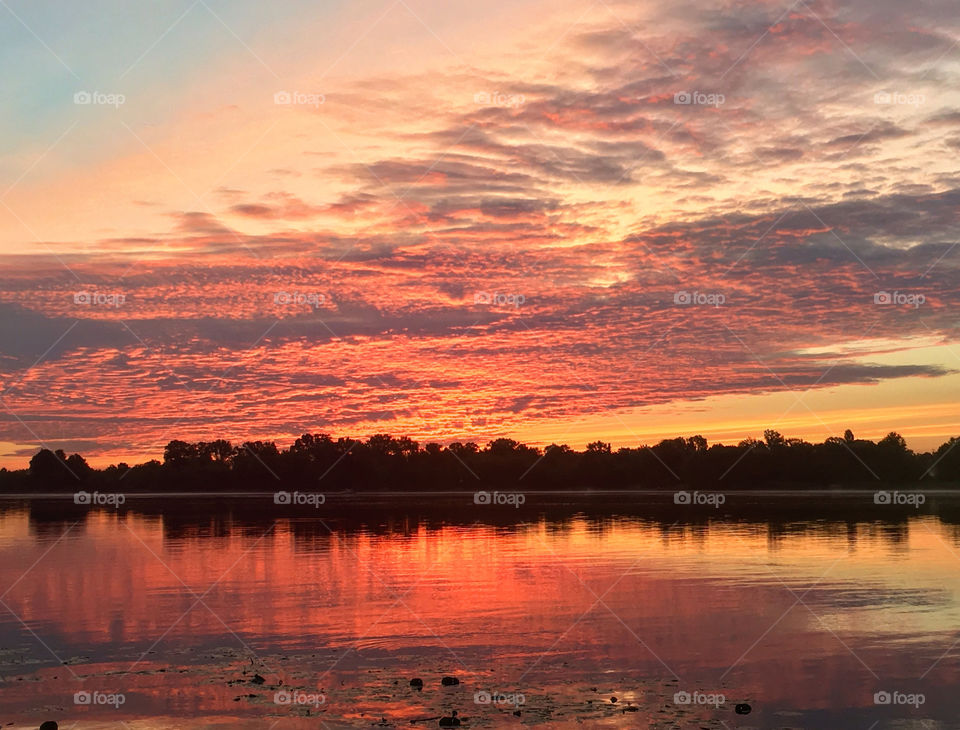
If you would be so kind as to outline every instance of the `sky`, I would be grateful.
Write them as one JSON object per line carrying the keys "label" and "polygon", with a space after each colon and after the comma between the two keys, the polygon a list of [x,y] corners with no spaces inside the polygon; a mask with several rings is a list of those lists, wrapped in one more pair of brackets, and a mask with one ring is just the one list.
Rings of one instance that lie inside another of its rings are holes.
{"label": "sky", "polygon": [[895,429],[916,449],[928,449],[960,433],[960,332],[957,325],[960,203],[960,18],[951,2],[655,2],[495,0],[481,4],[406,0],[339,2],[186,0],[133,4],[111,0],[72,4],[0,0],[0,465],[19,469],[40,446],[81,452],[95,465],[159,457],[168,440],[271,439],[285,446],[306,431],[358,437],[383,432],[443,443],[509,436],[528,443],[582,445],[598,438],[626,447],[696,433],[730,444],[770,428],[818,442],[852,427],[858,437],[878,438]]}

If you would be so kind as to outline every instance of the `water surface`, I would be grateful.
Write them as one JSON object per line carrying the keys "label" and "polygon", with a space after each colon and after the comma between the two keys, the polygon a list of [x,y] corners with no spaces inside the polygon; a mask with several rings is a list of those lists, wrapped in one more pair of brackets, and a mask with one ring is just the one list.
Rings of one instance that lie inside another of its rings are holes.
{"label": "water surface", "polygon": [[[375,506],[362,500],[346,515],[333,508],[287,513],[248,504],[128,504],[123,511],[64,509],[59,503],[7,502],[0,517],[0,722],[27,729],[54,718],[64,727],[192,728],[405,727],[437,727],[437,718],[457,709],[466,727],[960,728],[957,687],[960,627],[960,530],[952,518],[957,506],[944,497],[930,510],[878,512],[859,496],[828,513],[809,501],[795,509],[782,503],[764,518],[756,495],[751,510],[733,500],[722,510],[645,509],[626,498],[560,506],[532,498],[522,509],[474,506],[463,498],[428,507],[425,497]],[[122,695],[123,704],[76,705],[75,692],[100,692],[98,702]],[[887,692],[908,704],[875,704],[876,692]],[[480,692],[505,695],[503,704],[484,704]],[[685,704],[681,692],[716,704]],[[408,687],[412,676],[424,679],[422,693]],[[444,675],[457,676],[459,686],[441,687]],[[737,704],[750,704],[750,715],[736,714]]]}

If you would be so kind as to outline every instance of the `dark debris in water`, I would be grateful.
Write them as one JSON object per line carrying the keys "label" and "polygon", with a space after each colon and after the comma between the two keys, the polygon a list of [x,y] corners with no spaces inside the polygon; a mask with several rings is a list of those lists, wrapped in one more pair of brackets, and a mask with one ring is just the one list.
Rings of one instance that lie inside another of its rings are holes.
{"label": "dark debris in water", "polygon": [[[674,680],[620,676],[612,680],[609,674],[582,674],[570,680],[571,669],[544,673],[546,678],[521,688],[503,687],[501,676],[520,675],[509,668],[473,673],[446,674],[434,665],[424,664],[422,656],[395,656],[373,668],[359,663],[329,671],[343,652],[337,651],[262,656],[256,663],[240,651],[196,652],[202,663],[181,662],[182,654],[145,661],[138,678],[142,693],[159,697],[174,690],[182,695],[193,696],[200,707],[219,701],[230,706],[238,719],[237,727],[253,727],[257,719],[288,720],[291,730],[312,727],[318,717],[338,728],[466,727],[479,729],[510,727],[569,728],[705,728],[723,730],[722,719],[732,727],[733,706],[716,709],[693,706],[676,706],[671,700],[677,688]],[[326,700],[318,706],[277,705],[274,692],[286,688],[324,694]],[[521,704],[477,703],[475,695],[479,692],[523,693]],[[113,667],[91,664],[83,666],[84,677],[102,679],[120,672]],[[222,727],[223,717],[196,718],[193,728]],[[38,726],[23,717],[23,727]],[[49,679],[51,674],[36,673],[38,679]],[[316,686],[321,676],[324,687]]]}

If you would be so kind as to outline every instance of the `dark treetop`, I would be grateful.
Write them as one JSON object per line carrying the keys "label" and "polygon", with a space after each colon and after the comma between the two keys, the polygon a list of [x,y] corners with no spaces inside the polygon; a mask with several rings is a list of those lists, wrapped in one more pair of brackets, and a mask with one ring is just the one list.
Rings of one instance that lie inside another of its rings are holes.
{"label": "dark treetop", "polygon": [[0,489],[11,492],[94,490],[135,491],[269,491],[281,488],[339,490],[424,490],[473,489],[481,485],[514,486],[526,489],[638,488],[672,488],[682,484],[694,487],[732,489],[774,485],[817,486],[892,483],[960,483],[960,438],[952,438],[933,453],[916,453],[908,449],[902,437],[893,432],[878,442],[856,439],[851,432],[815,444],[767,430],[763,441],[748,439],[736,445],[709,444],[702,436],[670,438],[653,445],[612,450],[609,444],[597,440],[580,452],[559,444],[537,449],[504,437],[480,447],[476,443],[420,444],[408,438],[378,434],[364,440],[305,433],[285,450],[271,442],[255,441],[234,445],[224,440],[194,443],[173,440],[165,448],[162,463],[154,460],[131,467],[123,463],[100,470],[92,469],[81,455],[43,449],[32,457],[28,470],[0,470]]}

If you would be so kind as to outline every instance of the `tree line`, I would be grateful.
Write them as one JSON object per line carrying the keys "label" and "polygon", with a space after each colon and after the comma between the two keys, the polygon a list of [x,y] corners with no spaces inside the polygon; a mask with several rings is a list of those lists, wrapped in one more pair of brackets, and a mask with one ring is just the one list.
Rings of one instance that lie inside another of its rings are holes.
{"label": "tree line", "polygon": [[901,436],[893,432],[877,442],[855,438],[851,431],[815,444],[767,429],[762,440],[747,439],[735,445],[709,444],[703,436],[668,438],[656,444],[612,449],[610,444],[596,440],[581,451],[555,444],[539,449],[508,438],[498,438],[481,447],[476,442],[421,445],[411,438],[377,434],[363,440],[319,434],[303,434],[286,450],[269,441],[249,441],[237,445],[225,440],[202,442],[170,441],[165,448],[162,461],[153,460],[132,466],[122,462],[102,469],[92,469],[81,455],[41,449],[31,458],[28,470],[0,471],[0,489],[7,491],[67,491],[80,488],[120,491],[228,491],[293,489],[316,490],[416,490],[473,489],[481,485],[522,489],[639,488],[671,488],[682,485],[706,489],[744,489],[777,486],[813,486],[960,482],[960,438],[952,438],[935,451],[920,453],[910,450]]}

